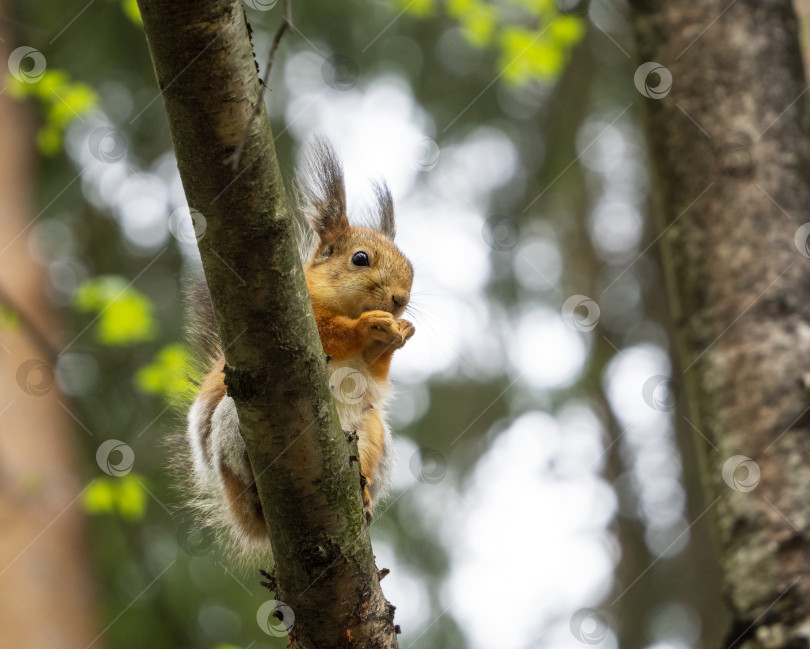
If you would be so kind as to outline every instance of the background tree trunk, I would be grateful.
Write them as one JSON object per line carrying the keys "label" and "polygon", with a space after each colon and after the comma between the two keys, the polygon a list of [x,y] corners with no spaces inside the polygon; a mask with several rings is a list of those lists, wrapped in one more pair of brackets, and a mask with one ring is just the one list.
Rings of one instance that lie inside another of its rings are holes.
{"label": "background tree trunk", "polygon": [[[22,326],[17,332],[5,331],[0,349],[0,532],[0,647],[86,649],[97,636],[92,586],[87,560],[89,550],[80,498],[84,485],[78,476],[74,452],[73,422],[67,413],[68,402],[55,385],[52,360]],[[0,139],[5,154],[0,158],[0,194],[3,198],[0,240],[2,271],[0,287],[38,328],[55,339],[55,318],[45,294],[46,276],[29,254],[29,227],[34,217],[32,200],[34,171],[33,130],[22,105],[5,94],[0,97]],[[0,43],[0,60],[6,61],[11,50],[9,35],[5,32]]]}
{"label": "background tree trunk", "polygon": [[[672,74],[672,88],[663,98],[644,98],[649,120],[647,125],[661,201],[661,240],[679,346],[678,356],[692,421],[717,450],[699,438],[706,494],[706,514],[713,520],[726,597],[734,619],[725,647],[807,647],[810,636],[810,462],[810,420],[808,416],[808,362],[810,358],[810,309],[807,240],[799,226],[810,220],[810,173],[807,136],[806,87],[793,8],[789,0],[754,2],[635,0],[633,22],[640,62],[657,62]],[[654,96],[668,85],[665,71],[636,74],[636,85],[642,93]]]}
{"label": "background tree trunk", "polygon": [[[349,446],[340,428],[328,385],[325,359],[308,296],[266,112],[249,122],[260,91],[246,17],[239,0],[138,0],[167,114],[187,201],[204,216],[195,223],[204,268],[225,351],[227,389],[236,402],[239,419],[269,529],[275,560],[276,596],[292,609],[295,623],[290,632],[292,646],[311,649],[348,646],[397,647],[392,608],[383,597],[362,509],[359,467],[349,461]],[[228,161],[249,126],[249,134],[237,171]]]}

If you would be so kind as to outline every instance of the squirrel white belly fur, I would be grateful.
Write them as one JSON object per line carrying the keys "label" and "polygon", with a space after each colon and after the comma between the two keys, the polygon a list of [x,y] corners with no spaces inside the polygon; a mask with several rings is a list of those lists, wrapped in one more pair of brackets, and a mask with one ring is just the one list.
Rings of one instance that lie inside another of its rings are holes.
{"label": "squirrel white belly fur", "polygon": [[[341,166],[328,142],[319,140],[309,161],[310,184],[301,184],[308,222],[318,239],[305,256],[304,271],[324,352],[331,357],[329,364],[330,386],[343,430],[357,433],[360,469],[367,482],[363,488],[364,510],[370,519],[373,504],[386,496],[390,483],[393,460],[392,435],[388,425],[386,407],[391,395],[388,375],[392,356],[415,332],[413,325],[400,317],[408,304],[413,276],[412,266],[393,242],[395,228],[392,197],[386,185],[376,185],[378,222],[372,227],[350,225],[346,215],[345,191]],[[209,340],[210,368],[189,411],[187,438],[193,472],[192,489],[203,522],[227,530],[237,549],[244,554],[270,553],[270,542],[253,475],[267,469],[251,467],[240,432],[237,411],[224,383],[224,357],[217,340],[208,294],[194,296],[192,307],[199,315],[197,327],[207,326],[203,336]]]}

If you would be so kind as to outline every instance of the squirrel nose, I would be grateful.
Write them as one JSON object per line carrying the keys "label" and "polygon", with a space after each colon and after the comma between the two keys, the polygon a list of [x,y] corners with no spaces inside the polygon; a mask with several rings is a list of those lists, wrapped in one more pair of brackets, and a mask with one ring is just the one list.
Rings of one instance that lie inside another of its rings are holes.
{"label": "squirrel nose", "polygon": [[400,307],[407,305],[409,298],[409,294],[403,293],[396,293],[391,296],[394,304]]}

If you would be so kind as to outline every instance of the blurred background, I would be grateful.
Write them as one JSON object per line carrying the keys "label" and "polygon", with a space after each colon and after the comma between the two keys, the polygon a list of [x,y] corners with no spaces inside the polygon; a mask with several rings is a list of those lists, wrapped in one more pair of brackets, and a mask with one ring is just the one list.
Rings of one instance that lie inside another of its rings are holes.
{"label": "blurred background", "polygon": [[[265,95],[283,172],[291,180],[305,144],[317,134],[330,136],[345,164],[351,217],[361,217],[372,196],[370,181],[384,176],[395,194],[400,245],[417,270],[410,317],[418,332],[393,361],[397,469],[394,494],[376,510],[371,534],[378,565],[392,570],[382,585],[402,628],[401,648],[514,649],[597,647],[687,649],[722,637],[725,623],[689,425],[670,377],[668,315],[651,212],[651,181],[640,119],[644,88],[633,82],[637,67],[624,4],[617,0],[410,0],[333,2],[293,2],[294,28],[281,42]],[[204,218],[189,214],[171,147],[168,129],[134,0],[3,1],[0,46],[9,65],[0,90],[0,386],[0,646],[266,648],[287,646],[284,636],[262,605],[268,598],[254,566],[235,566],[185,514],[168,459],[167,438],[183,429],[186,349],[183,340],[182,277],[199,263],[195,239],[205,233]],[[274,0],[244,0],[261,69],[283,11]],[[47,637],[40,645],[21,643],[20,638]]]}

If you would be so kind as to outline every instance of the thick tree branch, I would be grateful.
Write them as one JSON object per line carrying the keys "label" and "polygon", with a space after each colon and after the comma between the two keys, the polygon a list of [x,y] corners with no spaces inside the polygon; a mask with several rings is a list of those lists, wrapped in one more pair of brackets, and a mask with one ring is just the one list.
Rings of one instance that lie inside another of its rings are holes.
{"label": "thick tree branch", "polygon": [[664,221],[661,236],[679,344],[679,355],[692,421],[706,439],[700,439],[708,516],[713,519],[723,574],[723,588],[735,619],[725,647],[767,648],[807,646],[810,605],[809,557],[810,543],[810,423],[806,377],[810,350],[810,311],[807,242],[799,226],[810,220],[810,186],[806,91],[795,18],[790,0],[730,3],[726,0],[691,0],[684,2],[635,0],[633,22],[641,62],[659,63],[671,73],[672,84],[654,64],[635,78],[648,112],[648,132],[661,190]]}
{"label": "thick tree branch", "polygon": [[[171,130],[176,155],[189,205],[203,213],[208,227],[198,243],[226,356],[226,381],[237,406],[241,427],[266,517],[275,557],[276,597],[292,608],[296,620],[290,634],[293,648],[317,649],[348,646],[389,648],[397,646],[391,608],[382,594],[361,506],[358,465],[349,462],[349,448],[339,424],[328,388],[326,366],[306,288],[266,113],[250,120],[260,91],[245,17],[239,0],[138,0]],[[226,163],[249,125],[249,134],[237,171]]]}

